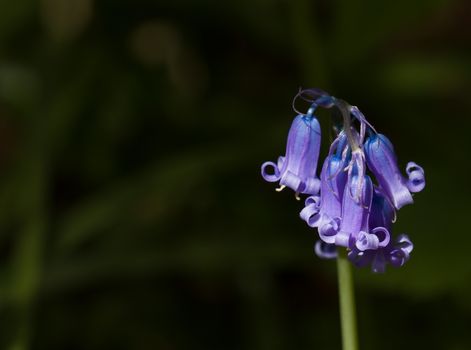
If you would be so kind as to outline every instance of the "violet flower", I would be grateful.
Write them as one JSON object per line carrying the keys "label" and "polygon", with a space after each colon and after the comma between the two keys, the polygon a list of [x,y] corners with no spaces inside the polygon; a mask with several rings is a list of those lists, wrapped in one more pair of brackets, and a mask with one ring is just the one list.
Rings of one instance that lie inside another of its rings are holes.
{"label": "violet flower", "polygon": [[[285,156],[278,158],[277,165],[273,162],[266,162],[262,164],[261,171],[262,177],[269,182],[275,182],[279,181],[280,186],[279,191],[288,186],[297,193],[312,194],[316,194],[319,192],[320,182],[316,175],[320,146],[321,136],[320,125],[313,113],[316,108],[311,108],[306,115],[299,115],[294,119],[289,132]],[[269,172],[270,167],[272,171]]]}
{"label": "violet flower", "polygon": [[[425,185],[424,169],[410,161],[406,167],[407,178],[403,176],[399,170],[392,143],[383,135],[378,133],[358,108],[316,89],[300,90],[293,102],[293,108],[298,97],[312,104],[306,114],[298,112],[289,132],[285,157],[278,157],[278,162],[264,162],[261,170],[263,178],[270,182],[279,182],[278,192],[285,187],[289,187],[298,193],[311,194],[305,201],[305,205],[299,215],[310,227],[317,228],[320,239],[315,243],[314,252],[322,258],[336,258],[338,246],[347,249],[349,260],[358,267],[370,265],[374,272],[384,272],[387,264],[397,267],[404,265],[408,260],[413,249],[413,244],[405,234],[392,239],[392,224],[396,217],[396,210],[407,204],[412,203],[412,193],[421,191]],[[319,107],[330,108],[334,106],[339,110],[343,118],[342,128],[333,128],[337,135],[331,146],[323,164],[319,181],[316,174],[320,145],[320,126],[313,112]],[[367,133],[369,138],[364,142]]]}
{"label": "violet flower", "polygon": [[412,162],[407,163],[406,171],[408,175],[408,179],[404,178],[400,172],[398,167],[396,154],[390,141],[384,135],[376,134],[369,137],[364,145],[367,163],[368,167],[377,179],[380,186],[383,190],[396,209],[399,209],[405,205],[413,203],[411,192],[419,192],[425,187],[425,178],[423,168]]}
{"label": "violet flower", "polygon": [[408,236],[403,234],[398,236],[394,242],[390,240],[390,234],[392,230],[392,223],[395,217],[395,210],[392,206],[384,193],[377,187],[374,192],[370,215],[368,222],[371,234],[363,231],[357,236],[356,243],[348,253],[348,258],[358,267],[363,267],[370,264],[373,272],[381,273],[385,271],[387,263],[395,267],[403,266],[408,260],[413,249],[413,245]]}
{"label": "violet flower", "polygon": [[347,178],[347,174],[344,170],[346,162],[342,154],[346,144],[347,140],[345,133],[341,133],[333,143],[329,152],[329,154],[324,162],[321,174],[321,192],[320,196],[311,196],[306,199],[304,208],[300,213],[300,217],[307,222],[310,227],[317,227],[322,240],[327,243],[334,243],[334,236],[340,227],[342,198]]}
{"label": "violet flower", "polygon": [[[360,232],[368,227],[369,213],[372,201],[373,191],[373,185],[371,179],[368,175],[363,175],[354,171],[354,173],[348,181],[345,188],[342,204],[342,219],[339,231],[335,236],[333,242],[330,241],[326,243],[334,243],[338,246],[342,246],[350,249],[355,243]],[[353,195],[358,192],[358,188],[360,188],[360,194],[358,198]],[[320,236],[325,242],[327,237]]]}

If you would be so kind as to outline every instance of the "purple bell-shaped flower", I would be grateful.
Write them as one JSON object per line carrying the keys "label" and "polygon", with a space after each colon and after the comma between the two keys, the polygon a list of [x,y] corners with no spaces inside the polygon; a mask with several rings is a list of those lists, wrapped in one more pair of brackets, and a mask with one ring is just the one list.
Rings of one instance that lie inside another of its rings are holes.
{"label": "purple bell-shaped flower", "polygon": [[411,192],[420,192],[425,186],[425,181],[424,170],[419,166],[412,162],[408,163],[406,169],[408,179],[403,177],[398,167],[396,154],[390,141],[383,134],[374,134],[367,139],[364,146],[366,157],[367,166],[375,176],[380,186],[396,209],[399,209],[405,205],[413,203]]}
{"label": "purple bell-shaped flower", "polygon": [[320,187],[320,181],[316,175],[321,139],[321,131],[319,122],[313,114],[314,109],[311,108],[309,112],[305,115],[299,115],[294,119],[289,132],[285,157],[279,157],[277,163],[271,162],[266,162],[262,164],[261,171],[262,176],[266,181],[273,182],[279,182],[281,191],[285,187],[289,187],[297,193],[312,194],[318,194]]}
{"label": "purple bell-shaped flower", "polygon": [[351,249],[348,254],[349,259],[358,267],[363,267],[371,264],[372,272],[383,273],[385,270],[387,262],[394,267],[399,267],[404,265],[408,260],[413,249],[413,245],[408,236],[403,234],[398,236],[394,242],[389,238],[392,231],[392,223],[395,217],[395,210],[380,189],[376,188],[374,192],[372,204],[368,222],[369,229],[360,232],[356,239],[355,245]]}
{"label": "purple bell-shaped flower", "polygon": [[[305,205],[299,216],[311,227],[317,227],[321,236],[331,237],[337,233],[340,227],[342,198],[347,178],[347,174],[344,168],[347,162],[344,158],[347,139],[344,133],[341,132],[330,148],[329,154],[324,162],[321,173],[321,191],[320,196],[313,196],[306,198]],[[323,258],[331,258],[336,256],[336,246],[320,240],[315,244],[315,251],[317,255]]]}
{"label": "purple bell-shaped flower", "polygon": [[[348,181],[345,188],[342,203],[342,218],[339,231],[331,242],[332,238],[320,236],[325,242],[328,238],[330,243],[334,243],[338,246],[342,246],[348,248],[352,248],[357,239],[358,235],[368,224],[369,214],[372,201],[373,191],[373,185],[371,179],[368,175],[362,175],[359,173],[355,173]],[[357,198],[356,193],[360,194]]]}

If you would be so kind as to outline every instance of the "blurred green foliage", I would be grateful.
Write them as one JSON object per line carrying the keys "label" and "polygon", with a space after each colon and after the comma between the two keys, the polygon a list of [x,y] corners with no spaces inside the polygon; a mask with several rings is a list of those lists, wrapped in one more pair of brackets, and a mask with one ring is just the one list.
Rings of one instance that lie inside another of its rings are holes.
{"label": "blurred green foliage", "polygon": [[471,233],[465,222],[470,210],[469,151],[471,68],[471,7],[467,1],[373,1],[244,0],[236,2],[173,0],[40,0],[2,1],[0,14],[0,349],[340,349],[335,264],[317,259],[311,249],[317,235],[297,218],[301,205],[288,192],[279,194],[259,176],[260,163],[283,153],[286,133],[292,120],[291,100],[299,87],[320,87],[359,106],[372,123],[393,140],[402,164],[413,159],[426,169],[427,189],[417,197],[416,205],[401,209],[395,233],[408,232],[416,247],[407,267],[376,276],[367,270],[356,271],[360,335],[362,349],[469,349],[471,338],[467,329],[471,321],[471,264],[467,259]]}

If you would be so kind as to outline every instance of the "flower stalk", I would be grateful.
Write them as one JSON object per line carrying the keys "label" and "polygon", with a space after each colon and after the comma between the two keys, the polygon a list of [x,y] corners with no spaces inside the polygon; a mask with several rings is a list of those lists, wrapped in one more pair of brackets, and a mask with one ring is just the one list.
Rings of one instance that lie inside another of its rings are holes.
{"label": "flower stalk", "polygon": [[358,350],[358,338],[357,333],[356,312],[354,292],[353,277],[351,264],[347,258],[347,253],[344,249],[338,248],[337,266],[338,274],[339,295],[342,341],[342,350]]}

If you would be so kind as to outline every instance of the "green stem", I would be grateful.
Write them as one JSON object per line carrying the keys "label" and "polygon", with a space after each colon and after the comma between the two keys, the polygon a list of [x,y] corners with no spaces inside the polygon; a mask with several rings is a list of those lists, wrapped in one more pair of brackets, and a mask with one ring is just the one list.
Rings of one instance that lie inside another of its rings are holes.
{"label": "green stem", "polygon": [[356,319],[356,311],[355,304],[353,280],[351,263],[347,260],[347,251],[343,248],[339,248],[337,261],[338,277],[339,291],[340,311],[342,338],[343,350],[358,350],[358,343]]}

